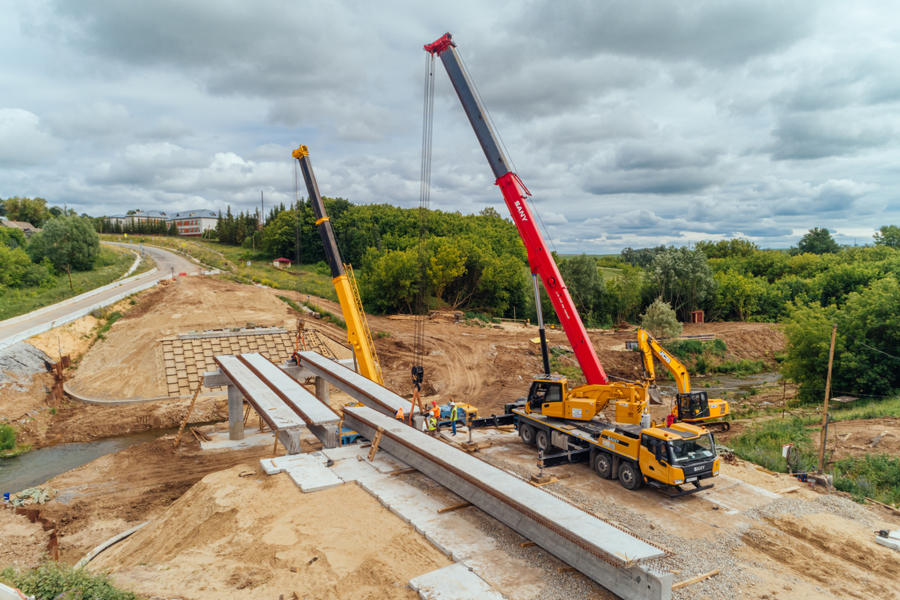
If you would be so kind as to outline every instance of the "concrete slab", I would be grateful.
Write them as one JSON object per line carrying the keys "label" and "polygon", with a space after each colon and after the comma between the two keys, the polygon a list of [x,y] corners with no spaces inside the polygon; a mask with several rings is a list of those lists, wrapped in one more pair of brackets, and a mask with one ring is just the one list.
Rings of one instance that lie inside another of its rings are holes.
{"label": "concrete slab", "polygon": [[264,382],[286,403],[305,420],[308,425],[337,425],[341,417],[329,406],[325,404],[311,393],[301,386],[299,382],[288,375],[275,364],[259,353],[242,354],[239,359],[247,366]]}
{"label": "concrete slab", "polygon": [[[384,450],[379,450],[373,458],[370,464],[382,473],[388,474],[393,472],[410,468],[410,466]],[[369,448],[360,448],[358,452],[367,462],[368,452]]]}
{"label": "concrete slab", "polygon": [[[317,451],[316,453],[298,455],[287,457],[280,457],[274,461],[276,467],[283,466],[286,473],[305,494],[341,485],[345,483],[326,466],[326,457]],[[289,459],[278,463],[282,459]]]}
{"label": "concrete slab", "polygon": [[[393,417],[399,407],[408,415],[412,407],[410,401],[381,386],[358,373],[314,352],[306,351],[300,353],[300,367],[325,380],[330,384],[335,386],[365,405],[386,415]],[[414,414],[419,413],[418,406],[412,409]]]}
{"label": "concrete slab", "polygon": [[264,382],[235,355],[215,356],[215,361],[228,378],[241,392],[244,397],[262,417],[273,430],[286,430],[305,427],[307,423],[296,413]]}
{"label": "concrete slab", "polygon": [[201,449],[206,450],[235,449],[241,449],[265,445],[274,446],[274,438],[272,433],[268,431],[261,433],[257,432],[253,433],[247,433],[243,439],[239,440],[230,440],[228,431],[223,432],[213,432],[207,434],[213,441],[200,441]]}
{"label": "concrete slab", "polygon": [[[378,411],[363,407],[344,407],[345,424],[367,437],[372,437],[378,429],[383,431],[380,447],[389,452],[470,502],[509,527],[621,597],[651,600],[669,600],[674,575],[654,569],[656,560],[666,555],[663,550],[616,527],[512,475],[494,467],[462,451],[404,425]],[[389,503],[390,499],[379,489],[378,494]],[[443,546],[439,538],[431,536]]]}
{"label": "concrete slab", "polygon": [[461,564],[455,564],[414,578],[409,581],[410,588],[417,592],[422,600],[503,600],[504,596],[477,575]]}
{"label": "concrete slab", "polygon": [[716,479],[716,485],[714,489],[696,494],[696,495],[726,509],[729,514],[735,514],[763,506],[783,497],[775,493],[734,478],[724,475],[719,475]]}

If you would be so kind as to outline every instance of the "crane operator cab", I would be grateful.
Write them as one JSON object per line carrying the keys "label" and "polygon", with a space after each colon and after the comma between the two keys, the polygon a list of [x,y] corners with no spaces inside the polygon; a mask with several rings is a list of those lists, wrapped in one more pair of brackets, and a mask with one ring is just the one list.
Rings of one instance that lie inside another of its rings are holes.
{"label": "crane operator cab", "polygon": [[677,418],[687,421],[706,418],[710,417],[710,408],[707,393],[706,391],[677,394],[676,399],[677,412],[676,414]]}
{"label": "crane operator cab", "polygon": [[542,412],[544,405],[562,402],[565,395],[567,384],[567,379],[563,377],[551,375],[542,375],[534,378],[528,394],[527,401],[529,412]]}

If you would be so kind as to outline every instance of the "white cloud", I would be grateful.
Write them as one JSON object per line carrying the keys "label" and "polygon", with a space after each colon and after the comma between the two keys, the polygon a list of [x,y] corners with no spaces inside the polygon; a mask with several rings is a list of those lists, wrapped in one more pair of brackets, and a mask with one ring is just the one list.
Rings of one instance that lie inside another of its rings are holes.
{"label": "white cloud", "polygon": [[36,114],[22,109],[15,108],[11,109],[0,109],[0,169],[20,168],[29,166],[46,164],[54,160],[61,147],[60,141],[51,135]]}

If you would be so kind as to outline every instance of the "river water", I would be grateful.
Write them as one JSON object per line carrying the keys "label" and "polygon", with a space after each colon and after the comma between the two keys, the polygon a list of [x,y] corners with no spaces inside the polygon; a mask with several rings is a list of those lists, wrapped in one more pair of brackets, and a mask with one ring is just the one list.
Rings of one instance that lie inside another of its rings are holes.
{"label": "river water", "polygon": [[[780,383],[781,374],[777,372],[764,372],[751,375],[737,377],[732,375],[720,374],[704,376],[691,376],[690,380],[691,386],[691,391],[706,391],[709,398],[739,398],[748,394],[752,388],[758,389]],[[675,395],[677,390],[674,380],[669,379],[660,381],[658,385],[663,394]]]}
{"label": "river water", "polygon": [[13,494],[28,488],[40,485],[56,476],[81,466],[105,455],[117,452],[132,446],[153,440],[173,430],[152,430],[99,440],[94,442],[61,444],[32,451],[13,458],[0,458],[0,499],[3,493]]}

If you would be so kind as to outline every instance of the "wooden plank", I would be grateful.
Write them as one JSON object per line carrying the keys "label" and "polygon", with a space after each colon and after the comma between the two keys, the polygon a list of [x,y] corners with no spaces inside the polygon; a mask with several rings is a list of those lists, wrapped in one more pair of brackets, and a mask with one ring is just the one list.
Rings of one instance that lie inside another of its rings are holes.
{"label": "wooden plank", "polygon": [[560,573],[576,572],[578,570],[574,567],[569,566],[566,566],[562,567],[558,567],[557,571]]}
{"label": "wooden plank", "polygon": [[436,510],[438,514],[442,514],[466,508],[473,505],[469,502],[465,502],[463,503]]}
{"label": "wooden plank", "polygon": [[720,568],[715,570],[695,577],[681,582],[676,583],[672,585],[672,590],[680,589],[687,586],[700,582],[704,580],[712,577],[720,573]]}
{"label": "wooden plank", "polygon": [[789,487],[775,491],[775,493],[780,494],[784,494],[793,492],[801,489],[801,487],[799,486],[791,486]]}
{"label": "wooden plank", "polygon": [[389,473],[389,476],[395,476],[403,474],[413,473],[418,471],[417,469],[413,468],[407,468],[409,469],[404,469],[396,471]]}
{"label": "wooden plank", "polygon": [[865,499],[868,501],[885,508],[895,513],[900,514],[900,510],[894,507],[880,502],[870,498],[866,497]]}
{"label": "wooden plank", "polygon": [[370,462],[373,460],[378,449],[378,446],[382,438],[383,433],[383,429],[379,427],[375,435],[370,449],[368,455],[368,461]]}
{"label": "wooden plank", "polygon": [[532,486],[537,487],[541,487],[545,485],[547,485],[558,482],[558,478],[554,477],[550,480],[545,482],[538,483],[531,481],[527,482],[530,483]]}
{"label": "wooden plank", "polygon": [[525,541],[527,542],[522,542],[520,545],[521,548],[531,547],[536,545],[536,543],[532,541]]}

